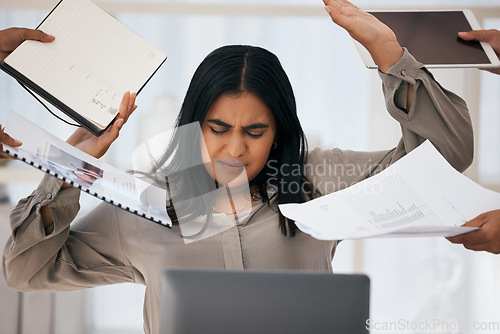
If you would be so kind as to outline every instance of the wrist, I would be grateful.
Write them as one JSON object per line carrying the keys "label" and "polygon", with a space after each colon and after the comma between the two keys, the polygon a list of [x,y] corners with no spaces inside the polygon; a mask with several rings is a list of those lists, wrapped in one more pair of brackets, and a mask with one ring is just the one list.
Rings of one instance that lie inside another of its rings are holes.
{"label": "wrist", "polygon": [[72,186],[68,183],[65,182],[61,187],[61,189],[71,188]]}
{"label": "wrist", "polygon": [[373,48],[369,51],[380,71],[385,73],[400,60],[404,53],[404,51],[397,41],[393,41],[387,43],[383,45],[379,45]]}

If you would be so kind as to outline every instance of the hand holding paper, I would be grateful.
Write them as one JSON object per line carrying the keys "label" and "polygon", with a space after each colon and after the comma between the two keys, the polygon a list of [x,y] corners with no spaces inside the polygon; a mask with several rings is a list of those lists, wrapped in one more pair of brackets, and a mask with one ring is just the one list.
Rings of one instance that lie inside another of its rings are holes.
{"label": "hand holding paper", "polygon": [[375,176],[348,188],[302,204],[285,204],[279,206],[282,213],[287,217],[294,220],[300,229],[318,239],[329,240],[354,239],[372,237],[411,236],[452,236],[471,231],[477,227],[460,227],[466,222],[483,212],[497,209],[500,205],[500,194],[483,188],[455,170],[439,153],[431,143],[427,141],[385,170]]}
{"label": "hand holding paper", "polygon": [[477,251],[485,251],[496,254],[500,254],[500,210],[496,210],[492,211],[486,212],[467,222],[464,226],[471,226],[480,227],[480,230],[474,231],[470,233],[462,234],[454,237],[446,238],[453,243],[463,244],[465,248]]}
{"label": "hand holding paper", "polygon": [[[3,151],[14,157],[19,159],[30,165],[58,178],[87,193],[125,210],[165,226],[171,227],[171,221],[166,211],[166,191],[162,188],[144,181],[134,175],[126,173],[113,167],[94,157],[87,154],[54,136],[15,112],[11,112],[7,124],[13,136],[21,139],[24,144],[20,147],[12,147],[4,144]],[[105,136],[95,137],[81,128],[70,137],[76,144],[90,149],[93,143],[105,150],[109,146],[105,141]],[[129,108],[133,105],[133,97],[124,100],[123,106]],[[133,109],[124,109],[128,113],[124,115],[125,121]],[[51,215],[45,222],[50,226]]]}
{"label": "hand holding paper", "polygon": [[3,148],[2,144],[5,144],[13,147],[17,147],[23,144],[20,141],[16,140],[11,137],[6,133],[4,128],[0,125],[0,159],[4,158],[8,159],[13,157],[3,152]]}

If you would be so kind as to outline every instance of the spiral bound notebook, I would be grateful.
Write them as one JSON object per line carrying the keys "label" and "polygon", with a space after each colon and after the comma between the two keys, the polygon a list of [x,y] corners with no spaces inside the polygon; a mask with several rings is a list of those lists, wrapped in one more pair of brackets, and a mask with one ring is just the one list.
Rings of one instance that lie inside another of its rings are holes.
{"label": "spiral bound notebook", "polygon": [[56,37],[55,41],[48,43],[42,43],[35,41],[26,41],[0,63],[0,68],[45,99],[93,133],[99,135],[112,123],[118,111],[123,94],[127,91],[139,93],[145,85],[164,62],[166,58],[165,54],[90,1],[86,0],[61,0],[37,28]]}
{"label": "spiral bound notebook", "polygon": [[60,179],[85,192],[111,204],[164,226],[171,227],[171,221],[166,210],[166,190],[150,184],[130,174],[124,172],[81,151],[47,132],[15,112],[11,112],[6,127],[12,137],[22,141],[23,145],[19,147],[13,147],[3,144],[3,151],[11,156]]}

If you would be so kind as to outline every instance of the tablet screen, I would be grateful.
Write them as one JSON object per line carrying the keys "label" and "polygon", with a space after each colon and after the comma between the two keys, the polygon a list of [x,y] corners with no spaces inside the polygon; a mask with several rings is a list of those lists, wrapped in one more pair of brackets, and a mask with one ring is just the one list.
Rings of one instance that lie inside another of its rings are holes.
{"label": "tablet screen", "polygon": [[369,12],[392,29],[397,37],[400,44],[408,49],[411,54],[420,62],[428,65],[437,64],[491,64],[480,43],[475,41],[464,41],[458,37],[458,32],[472,30],[471,26],[462,11],[439,11],[413,12]]}

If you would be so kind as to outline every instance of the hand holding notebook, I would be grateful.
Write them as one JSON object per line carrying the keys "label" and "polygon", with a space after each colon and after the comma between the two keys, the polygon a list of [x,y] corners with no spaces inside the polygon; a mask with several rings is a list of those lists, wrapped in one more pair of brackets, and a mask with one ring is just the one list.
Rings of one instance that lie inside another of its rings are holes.
{"label": "hand holding notebook", "polygon": [[129,117],[136,108],[135,102],[136,94],[127,92],[126,91],[121,102],[119,112],[114,122],[99,138],[84,128],[79,128],[68,138],[67,143],[96,158],[102,157],[106,152],[114,140],[116,140],[119,134],[121,127],[125,124]]}
{"label": "hand holding notebook", "polygon": [[123,94],[127,91],[139,92],[166,59],[164,54],[107,13],[88,0],[61,0],[38,28],[49,34],[56,36],[55,41],[47,44],[31,41],[24,42],[1,63],[0,67],[9,74],[47,100],[96,135],[101,135],[116,117]]}
{"label": "hand holding notebook", "polygon": [[4,60],[9,54],[17,48],[20,44],[26,40],[33,40],[43,42],[51,42],[54,40],[54,36],[49,35],[39,30],[35,30],[24,28],[8,28],[0,31],[0,61]]}

